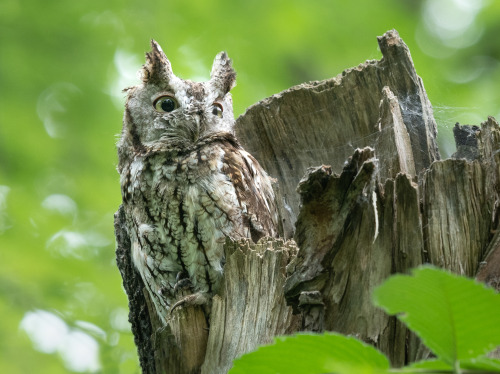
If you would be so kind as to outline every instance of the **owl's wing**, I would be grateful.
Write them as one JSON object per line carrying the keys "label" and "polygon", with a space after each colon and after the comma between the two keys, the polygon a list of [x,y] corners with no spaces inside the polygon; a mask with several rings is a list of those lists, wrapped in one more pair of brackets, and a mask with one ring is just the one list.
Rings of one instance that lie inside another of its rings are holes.
{"label": "owl's wing", "polygon": [[278,216],[272,184],[273,180],[263,169],[254,157],[239,147],[229,147],[229,149],[225,149],[222,172],[226,175],[233,185],[241,209],[243,213],[243,224],[248,226],[252,240],[256,243],[261,237],[268,236],[276,237],[278,233]]}

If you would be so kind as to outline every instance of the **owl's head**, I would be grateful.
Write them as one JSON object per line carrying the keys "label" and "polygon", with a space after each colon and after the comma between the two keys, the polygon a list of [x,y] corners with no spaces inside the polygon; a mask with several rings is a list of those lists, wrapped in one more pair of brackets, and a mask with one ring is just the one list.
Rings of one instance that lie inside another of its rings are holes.
{"label": "owl's head", "polygon": [[231,61],[225,52],[219,53],[214,60],[210,80],[206,82],[195,82],[182,79],[174,75],[169,61],[157,42],[151,40],[152,51],[146,54],[146,62],[142,70],[142,84],[128,89],[128,98],[125,106],[124,125],[119,147],[131,147],[136,151],[143,149],[154,149],[163,150],[191,148],[208,137],[220,134],[233,133],[234,119],[230,89],[234,87],[236,74],[231,65]]}

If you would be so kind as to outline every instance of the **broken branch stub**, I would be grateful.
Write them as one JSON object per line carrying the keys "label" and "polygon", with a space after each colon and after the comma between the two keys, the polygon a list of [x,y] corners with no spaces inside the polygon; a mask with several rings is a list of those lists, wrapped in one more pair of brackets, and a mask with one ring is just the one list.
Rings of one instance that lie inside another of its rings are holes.
{"label": "broken branch stub", "polygon": [[[292,215],[287,218],[292,229],[298,215],[300,199],[295,189],[308,167],[324,164],[331,166],[334,173],[339,173],[356,148],[373,147],[381,165],[380,172],[382,178],[391,178],[401,171],[413,176],[429,166],[433,161],[440,158],[436,142],[437,129],[431,106],[421,80],[416,73],[409,50],[396,31],[392,29],[377,39],[383,56],[381,60],[370,60],[331,79],[309,82],[291,88],[249,107],[245,113],[237,119],[236,133],[245,148],[255,156],[270,175],[278,179],[285,203]],[[377,147],[380,138],[383,142],[386,131],[397,132],[398,138],[409,138],[410,148],[400,150],[400,159],[394,160],[394,148]],[[400,163],[401,167],[395,168],[395,163]],[[386,167],[385,160],[391,160]],[[386,103],[381,107],[382,99]],[[393,107],[388,112],[387,106]]]}
{"label": "broken branch stub", "polygon": [[286,276],[285,269],[289,262],[297,253],[297,247],[293,241],[284,242],[280,239],[262,238],[256,245],[248,240],[241,240],[234,242],[227,238],[225,247],[226,259],[223,287],[213,300],[208,345],[205,362],[201,369],[201,373],[223,373],[231,368],[233,360],[245,353],[255,349],[260,345],[271,343],[274,336],[290,334],[299,330],[300,326],[300,317],[293,315],[291,307],[287,306],[285,298],[282,292]]}

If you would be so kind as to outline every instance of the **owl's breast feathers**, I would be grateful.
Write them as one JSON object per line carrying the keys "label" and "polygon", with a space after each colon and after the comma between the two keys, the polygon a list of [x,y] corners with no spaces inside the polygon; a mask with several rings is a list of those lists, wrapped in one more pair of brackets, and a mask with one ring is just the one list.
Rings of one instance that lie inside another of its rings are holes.
{"label": "owl's breast feathers", "polygon": [[185,150],[145,149],[144,153],[138,153],[124,165],[121,174],[122,195],[132,243],[134,262],[154,295],[163,295],[155,303],[166,301],[168,307],[174,299],[176,279],[179,273],[187,275],[196,291],[210,292],[217,288],[221,277],[224,260],[223,248],[226,236],[234,239],[251,238],[254,242],[264,236],[276,236],[278,219],[271,179],[252,156],[243,149],[232,135],[224,133],[204,140],[196,146]]}
{"label": "owl's breast feathers", "polygon": [[[240,234],[233,233],[233,238],[244,237],[250,237],[255,242],[263,236],[276,236],[278,221],[277,212],[272,184],[274,180],[267,175],[255,158],[243,149],[231,133],[219,133],[206,138],[192,147],[181,149],[166,149],[157,145],[145,147],[141,153],[137,153],[135,158],[124,171],[127,186],[135,186],[136,194],[139,180],[144,184],[144,177],[148,175],[152,179],[147,184],[151,190],[145,192],[144,185],[140,186],[141,194],[152,195],[164,192],[192,187],[201,188],[233,206],[226,212],[233,223],[240,216],[242,221],[237,223]],[[124,185],[122,178],[122,191],[124,202],[131,198],[134,188],[123,189]],[[236,198],[237,206],[233,205],[232,198]],[[248,230],[246,234],[242,234],[244,228]]]}

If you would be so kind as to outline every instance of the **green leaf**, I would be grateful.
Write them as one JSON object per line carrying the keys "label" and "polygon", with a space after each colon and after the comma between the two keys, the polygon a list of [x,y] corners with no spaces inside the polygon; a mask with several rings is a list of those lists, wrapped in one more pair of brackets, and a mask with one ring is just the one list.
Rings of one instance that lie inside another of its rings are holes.
{"label": "green leaf", "polygon": [[322,335],[306,334],[276,338],[273,345],[260,347],[257,351],[247,354],[236,360],[229,374],[259,373],[264,374],[284,373],[291,374],[295,373],[306,374],[329,373],[355,373],[364,374],[386,372],[389,368],[389,363],[386,357],[374,348],[352,337],[348,337],[334,333],[327,333]]}
{"label": "green leaf", "polygon": [[[454,373],[453,369],[449,364],[437,359],[430,359],[432,360],[419,361],[400,369],[393,370],[391,372],[408,374],[413,373],[417,374],[428,373],[443,373],[447,372]],[[492,359],[487,357],[479,357],[477,358],[464,360],[460,362],[460,368],[466,372],[471,373],[500,373],[500,361],[496,359]]]}
{"label": "green leaf", "polygon": [[454,367],[458,361],[470,359],[480,356],[490,351],[500,344],[500,296],[483,285],[464,277],[460,277],[432,267],[426,266],[413,270],[413,276],[401,275],[393,276],[375,290],[374,295],[374,303],[383,308],[388,314],[398,314],[398,318],[417,334],[428,347],[444,362]]}
{"label": "green leaf", "polygon": [[436,359],[429,360],[421,361],[412,363],[405,367],[399,370],[399,372],[407,374],[408,373],[431,373],[434,371],[447,372],[445,371],[453,372],[452,366],[440,360]]}
{"label": "green leaf", "polygon": [[460,364],[461,368],[472,371],[480,372],[489,372],[496,373],[494,372],[500,373],[500,360],[486,357],[478,357],[480,358],[475,358],[462,361]]}

